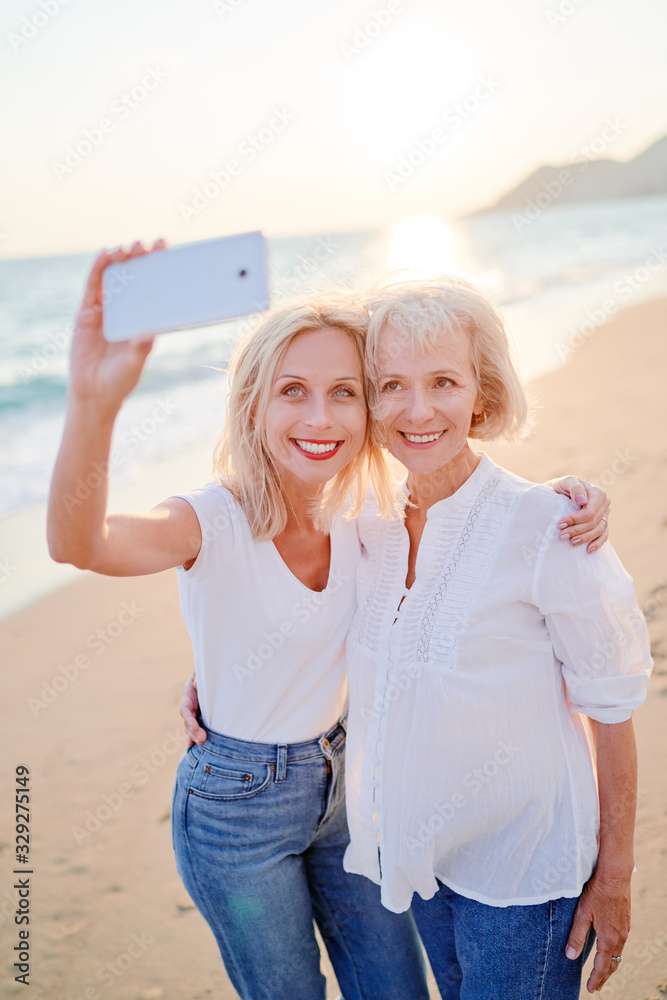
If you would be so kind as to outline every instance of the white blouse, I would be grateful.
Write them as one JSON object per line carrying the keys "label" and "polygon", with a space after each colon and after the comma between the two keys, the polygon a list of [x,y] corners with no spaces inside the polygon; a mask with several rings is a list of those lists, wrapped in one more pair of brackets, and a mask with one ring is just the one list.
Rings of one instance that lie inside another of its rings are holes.
{"label": "white blouse", "polygon": [[347,643],[350,708],[346,768],[350,843],[345,858],[345,870],[365,875],[381,885],[383,905],[399,913],[409,907],[413,891],[428,899],[437,891],[436,878],[467,897],[492,905],[530,904],[579,895],[597,858],[598,802],[592,759],[580,713],[604,723],[624,722],[645,699],[651,664],[646,626],[635,599],[632,583],[609,544],[593,555],[559,540],[558,520],[575,507],[569,499],[512,475],[485,457],[457,493],[430,507],[419,550],[414,585],[406,591],[409,539],[403,522],[381,522],[369,508],[358,524],[365,553],[358,574],[358,609]]}
{"label": "white blouse", "polygon": [[193,506],[202,530],[202,546],[194,565],[188,571],[179,566],[178,577],[182,613],[192,641],[201,714],[207,728],[243,740],[287,744],[311,739],[330,729],[346,711],[348,690],[345,669],[345,640],[356,607],[354,579],[362,555],[355,521],[335,520],[331,530],[331,560],[327,588],[320,593],[310,590],[292,574],[272,541],[254,539],[243,511],[223,485],[213,483],[180,497]]}

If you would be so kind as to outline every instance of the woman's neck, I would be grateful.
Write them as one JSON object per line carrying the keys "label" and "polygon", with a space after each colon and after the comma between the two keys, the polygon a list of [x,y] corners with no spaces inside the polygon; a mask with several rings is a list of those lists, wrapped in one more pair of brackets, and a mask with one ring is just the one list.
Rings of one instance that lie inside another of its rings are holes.
{"label": "woman's neck", "polygon": [[316,514],[325,486],[305,484],[300,480],[294,480],[288,476],[281,476],[281,485],[286,504],[288,521],[285,531],[290,532],[300,531],[306,533],[311,533],[318,530],[315,524]]}
{"label": "woman's neck", "polygon": [[436,503],[452,495],[467,481],[479,464],[481,456],[474,454],[467,445],[449,462],[434,472],[421,475],[409,474],[407,484],[411,503],[416,505],[421,516],[425,518],[427,510]]}

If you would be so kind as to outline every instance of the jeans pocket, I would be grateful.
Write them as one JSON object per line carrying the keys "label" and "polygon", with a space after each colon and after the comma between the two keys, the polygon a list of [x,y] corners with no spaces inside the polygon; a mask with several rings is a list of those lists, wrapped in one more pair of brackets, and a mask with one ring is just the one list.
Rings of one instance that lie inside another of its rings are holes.
{"label": "jeans pocket", "polygon": [[231,801],[255,797],[271,784],[274,772],[270,764],[255,762],[245,762],[222,757],[204,752],[198,762],[191,779],[190,792],[203,798],[222,801]]}

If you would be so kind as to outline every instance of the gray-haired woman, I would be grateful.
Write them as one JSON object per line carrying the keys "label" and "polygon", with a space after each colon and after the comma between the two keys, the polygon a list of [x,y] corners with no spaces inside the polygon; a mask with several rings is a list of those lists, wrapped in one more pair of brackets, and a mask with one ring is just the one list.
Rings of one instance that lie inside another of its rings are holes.
{"label": "gray-haired woman", "polygon": [[[570,534],[574,505],[547,488],[522,480],[471,448],[470,442],[515,434],[525,419],[526,401],[512,363],[501,317],[484,297],[464,282],[447,281],[384,291],[373,304],[365,355],[387,448],[407,469],[404,520],[385,522],[371,508],[358,519],[365,555],[357,575],[358,610],[346,643],[350,698],[347,774],[348,819],[351,836],[345,868],[381,884],[383,903],[397,913],[411,907],[444,1000],[577,1000],[583,961],[597,933],[597,951],[588,990],[599,990],[619,964],[629,927],[637,771],[631,714],[645,699],[651,663],[646,629],[629,577],[608,545],[592,557],[559,539]],[[597,751],[594,765],[581,717],[588,716]]]}

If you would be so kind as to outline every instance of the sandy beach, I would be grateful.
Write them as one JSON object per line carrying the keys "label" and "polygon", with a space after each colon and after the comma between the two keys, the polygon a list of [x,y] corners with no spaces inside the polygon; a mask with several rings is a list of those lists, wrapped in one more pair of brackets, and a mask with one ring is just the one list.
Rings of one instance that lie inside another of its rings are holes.
{"label": "sandy beach", "polygon": [[[177,708],[183,682],[192,670],[192,649],[179,611],[175,570],[155,578],[99,578],[87,573],[0,624],[3,793],[11,809],[16,765],[27,764],[31,772],[31,997],[53,1000],[226,1000],[234,997],[209,929],[192,905],[175,870],[170,838],[169,815],[173,777],[185,744]],[[633,928],[621,968],[600,996],[622,1000],[656,1000],[667,995],[667,824],[667,775],[664,765],[667,698],[667,430],[664,415],[664,382],[667,360],[667,299],[635,305],[620,314],[574,350],[565,367],[539,379],[532,388],[538,403],[535,433],[524,444],[488,447],[491,457],[528,479],[542,481],[569,472],[604,485],[612,499],[611,526],[613,545],[634,579],[639,601],[650,622],[656,665],[647,703],[635,716],[640,756],[640,774]],[[14,923],[14,832],[8,810],[3,808],[1,912],[3,976],[0,997],[24,996],[11,968],[19,929]],[[331,998],[339,994],[325,958]],[[184,480],[184,489],[200,484]]]}

